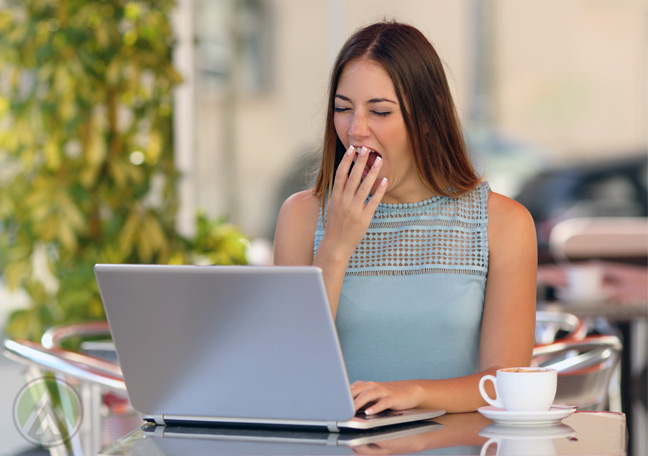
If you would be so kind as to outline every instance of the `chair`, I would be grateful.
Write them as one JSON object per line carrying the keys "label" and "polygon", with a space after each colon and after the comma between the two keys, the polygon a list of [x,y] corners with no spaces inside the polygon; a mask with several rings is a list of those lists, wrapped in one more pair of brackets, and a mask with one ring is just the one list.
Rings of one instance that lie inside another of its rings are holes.
{"label": "chair", "polygon": [[42,343],[20,340],[4,340],[4,354],[9,358],[28,366],[25,375],[28,381],[43,377],[46,373],[50,373],[78,390],[83,410],[79,431],[70,440],[68,444],[50,448],[51,455],[81,454],[96,454],[106,445],[141,424],[141,416],[133,410],[128,400],[121,370],[117,363],[103,358],[61,348],[61,342],[70,337],[110,336],[107,322],[89,322],[52,328],[43,335]]}
{"label": "chair", "polygon": [[587,327],[582,319],[573,314],[561,311],[552,311],[547,310],[536,312],[536,318],[535,341],[536,346],[549,344],[561,340],[576,340],[583,339],[587,333]]}
{"label": "chair", "polygon": [[532,366],[551,367],[558,371],[558,384],[556,398],[556,402],[575,406],[580,410],[605,410],[609,408],[608,402],[613,378],[617,370],[623,346],[620,339],[614,335],[593,335],[580,339],[562,340],[534,347],[532,361]]}

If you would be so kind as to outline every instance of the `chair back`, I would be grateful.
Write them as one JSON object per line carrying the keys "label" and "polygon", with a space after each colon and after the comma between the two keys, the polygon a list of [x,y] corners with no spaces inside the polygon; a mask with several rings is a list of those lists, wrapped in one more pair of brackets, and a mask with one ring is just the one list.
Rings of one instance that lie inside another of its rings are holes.
{"label": "chair back", "polygon": [[556,342],[560,340],[575,340],[582,339],[586,336],[587,328],[583,320],[577,316],[570,313],[559,311],[550,311],[536,311],[536,317],[535,340],[535,345],[544,345]]}
{"label": "chair back", "polygon": [[[62,348],[60,343],[69,337],[100,336],[111,336],[107,322],[87,322],[52,328],[44,334],[41,343],[23,340],[15,340],[5,339],[4,344],[4,356],[28,366],[25,375],[29,382],[51,373],[79,392],[82,413],[80,426],[77,432],[70,432],[70,429],[60,430],[71,434],[68,443],[50,447],[50,454],[58,456],[65,454],[96,454],[106,445],[142,423],[141,416],[132,409],[128,400],[125,385],[119,364],[104,358]],[[56,404],[56,400],[51,398],[48,402]]]}
{"label": "chair back", "polygon": [[563,340],[548,344],[534,346],[532,365],[537,366],[555,368],[558,372],[558,384],[555,402],[575,406],[580,410],[604,410],[608,408],[608,394],[613,376],[618,366],[622,349],[621,339],[614,335],[592,335],[579,340]]}

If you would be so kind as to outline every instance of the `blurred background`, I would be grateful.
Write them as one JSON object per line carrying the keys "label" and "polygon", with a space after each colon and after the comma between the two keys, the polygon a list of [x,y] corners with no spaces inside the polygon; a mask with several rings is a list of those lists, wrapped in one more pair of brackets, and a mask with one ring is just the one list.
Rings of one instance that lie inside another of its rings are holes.
{"label": "blurred background", "polygon": [[211,214],[226,214],[252,237],[271,237],[278,203],[285,195],[286,187],[302,185],[294,173],[308,162],[308,154],[317,150],[322,131],[328,73],[334,57],[346,37],[358,27],[383,18],[393,18],[413,24],[425,33],[444,60],[457,107],[478,164],[495,191],[515,197],[529,180],[543,171],[556,167],[617,160],[630,156],[646,157],[648,113],[646,24],[648,16],[646,0],[577,0],[573,1],[495,0],[404,0],[397,3],[387,0],[271,1],[253,0],[236,2],[214,1],[178,2],[181,18],[177,23],[180,42],[178,67],[189,83],[178,97],[186,106],[176,119],[176,134],[180,136],[176,152],[183,167],[184,186],[180,223],[190,229],[192,207],[203,207]]}
{"label": "blurred background", "polygon": [[180,1],[178,68],[193,84],[184,84],[176,99],[183,107],[176,118],[176,159],[181,170],[179,227],[190,233],[193,210],[198,206],[214,216],[224,214],[252,238],[272,239],[279,204],[291,193],[309,185],[309,169],[316,166],[324,116],[328,73],[334,57],[347,36],[360,26],[385,18],[408,22],[423,30],[443,58],[458,110],[477,166],[495,191],[518,199],[531,210],[537,222],[542,261],[551,261],[547,253],[548,232],[557,221],[572,216],[645,216],[648,144],[647,33],[648,9],[646,0],[518,1],[514,0],[402,1],[397,3],[388,0],[272,1]]}
{"label": "blurred background", "polygon": [[[475,163],[493,190],[517,199],[527,206],[536,220],[541,263],[553,263],[548,243],[552,227],[570,217],[647,217],[648,97],[648,0],[305,0],[186,0],[168,1],[76,0],[0,1],[0,324],[8,335],[38,340],[45,329],[56,324],[103,317],[91,267],[98,262],[214,263],[269,263],[275,220],[282,201],[293,192],[309,186],[322,136],[329,70],[339,48],[354,30],[377,20],[394,19],[415,25],[429,38],[441,56]],[[645,266],[645,254],[631,260]]]}

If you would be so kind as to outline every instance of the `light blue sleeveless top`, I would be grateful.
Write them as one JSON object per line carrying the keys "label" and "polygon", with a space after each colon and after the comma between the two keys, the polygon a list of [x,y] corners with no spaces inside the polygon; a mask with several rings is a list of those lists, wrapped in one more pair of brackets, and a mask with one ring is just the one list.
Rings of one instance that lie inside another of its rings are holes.
{"label": "light blue sleeveless top", "polygon": [[[382,381],[452,378],[476,373],[478,369],[479,341],[486,281],[488,271],[487,202],[490,189],[485,182],[461,197],[437,196],[421,202],[409,204],[380,204],[366,234],[348,263],[337,310],[336,324],[350,382],[361,380]],[[318,247],[324,233],[321,215],[316,230],[314,252]]]}

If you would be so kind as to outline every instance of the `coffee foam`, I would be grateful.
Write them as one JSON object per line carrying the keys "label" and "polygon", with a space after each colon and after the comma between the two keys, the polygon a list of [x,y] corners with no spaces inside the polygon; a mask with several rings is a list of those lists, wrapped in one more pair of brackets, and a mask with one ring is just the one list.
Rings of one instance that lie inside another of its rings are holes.
{"label": "coffee foam", "polygon": [[528,367],[513,367],[511,368],[507,368],[499,369],[504,372],[521,373],[534,373],[547,372],[551,370],[551,369],[540,368]]}

